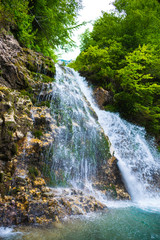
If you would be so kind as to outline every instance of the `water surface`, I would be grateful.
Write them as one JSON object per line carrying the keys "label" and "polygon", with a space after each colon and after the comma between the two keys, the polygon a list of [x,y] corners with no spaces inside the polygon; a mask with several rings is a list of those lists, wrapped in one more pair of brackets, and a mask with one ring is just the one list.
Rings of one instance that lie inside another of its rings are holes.
{"label": "water surface", "polygon": [[122,204],[123,207],[111,209],[109,209],[107,213],[96,213],[85,216],[69,219],[66,220],[63,224],[56,227],[44,228],[34,228],[28,227],[17,229],[18,233],[17,234],[12,231],[5,234],[3,228],[3,234],[1,234],[0,239],[5,240],[44,240],[152,240],[150,239],[160,240],[160,213],[155,211],[145,211],[139,208],[132,206],[126,207]]}

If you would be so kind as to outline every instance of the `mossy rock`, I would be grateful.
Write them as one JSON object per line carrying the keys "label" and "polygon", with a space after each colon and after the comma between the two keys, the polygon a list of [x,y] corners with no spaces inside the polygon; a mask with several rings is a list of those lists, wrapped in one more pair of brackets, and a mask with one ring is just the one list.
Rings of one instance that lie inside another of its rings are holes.
{"label": "mossy rock", "polygon": [[29,173],[29,177],[30,176],[32,180],[36,180],[34,179],[39,176],[40,173],[38,169],[36,169],[38,168],[32,165],[30,165],[28,169]]}
{"label": "mossy rock", "polygon": [[55,65],[52,59],[45,57],[47,58],[43,58],[42,73],[43,73],[50,77],[54,77],[56,72],[56,70]]}
{"label": "mossy rock", "polygon": [[38,129],[40,130],[36,129],[35,129],[32,131],[32,135],[33,134],[35,138],[39,138],[39,140],[42,135],[43,137],[43,133],[42,130]]}
{"label": "mossy rock", "polygon": [[42,101],[38,103],[35,105],[39,107],[45,106],[49,108],[50,108],[50,101]]}
{"label": "mossy rock", "polygon": [[39,81],[45,83],[49,83],[54,81],[56,80],[52,77],[50,77],[46,75],[45,74],[32,72],[32,75],[34,79],[36,82]]}

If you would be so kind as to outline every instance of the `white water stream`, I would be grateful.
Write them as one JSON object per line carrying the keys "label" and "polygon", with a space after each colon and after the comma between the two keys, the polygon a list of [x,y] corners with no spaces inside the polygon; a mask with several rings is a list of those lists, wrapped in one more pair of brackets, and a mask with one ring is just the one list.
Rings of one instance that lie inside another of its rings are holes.
{"label": "white water stream", "polygon": [[148,208],[155,208],[160,210],[160,155],[155,149],[152,141],[147,142],[145,137],[146,133],[144,128],[134,125],[120,118],[119,114],[115,113],[108,112],[99,109],[94,100],[92,96],[92,89],[88,87],[87,83],[85,79],[79,76],[79,74],[73,71],[76,80],[79,84],[81,90],[87,99],[98,116],[98,120],[106,135],[108,136],[112,146],[115,156],[118,160],[118,165],[123,177],[126,186],[132,198],[133,202],[137,203],[141,207]]}
{"label": "white water stream", "polygon": [[65,69],[58,66],[56,68],[56,82],[54,82],[52,86],[51,107],[51,113],[56,122],[57,127],[55,129],[54,141],[49,155],[52,156],[53,161],[50,165],[52,182],[51,185],[60,186],[62,187],[70,185],[80,187],[84,187],[96,173],[97,167],[97,159],[101,159],[103,160],[107,157],[106,154],[108,150],[103,143],[102,131],[94,115],[94,113],[89,106],[88,102],[85,98],[75,77],[73,74],[71,69]]}

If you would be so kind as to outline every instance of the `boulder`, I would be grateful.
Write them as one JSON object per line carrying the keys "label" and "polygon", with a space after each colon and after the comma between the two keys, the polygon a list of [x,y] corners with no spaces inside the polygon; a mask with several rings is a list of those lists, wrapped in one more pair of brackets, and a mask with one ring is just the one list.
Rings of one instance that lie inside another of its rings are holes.
{"label": "boulder", "polygon": [[98,87],[100,88],[96,88],[93,93],[95,99],[101,109],[104,109],[104,106],[108,105],[106,104],[111,104],[113,101],[113,97],[112,93],[108,91],[103,89],[104,88]]}
{"label": "boulder", "polygon": [[113,156],[108,160],[104,164],[99,166],[98,176],[95,180],[93,184],[93,186],[101,191],[103,191],[101,192],[109,198],[107,199],[117,199],[117,200],[121,199],[125,199],[130,200],[131,198],[125,186],[123,181],[122,176],[119,169],[117,164],[118,160]]}

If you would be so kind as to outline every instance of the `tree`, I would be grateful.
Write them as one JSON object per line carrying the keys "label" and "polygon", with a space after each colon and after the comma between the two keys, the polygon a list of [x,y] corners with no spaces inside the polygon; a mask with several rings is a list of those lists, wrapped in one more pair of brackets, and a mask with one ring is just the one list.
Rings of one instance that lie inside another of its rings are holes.
{"label": "tree", "polygon": [[93,44],[96,45],[97,45],[101,48],[109,47],[108,46],[108,41],[110,41],[110,40],[119,42],[119,38],[121,38],[121,22],[122,20],[120,16],[116,16],[116,14],[114,13],[109,14],[105,12],[103,12],[103,15],[94,23],[93,30],[91,34],[91,36],[93,40]]}
{"label": "tree", "polygon": [[80,50],[81,52],[86,50],[90,45],[93,45],[92,41],[92,37],[89,35],[91,34],[89,30],[90,29],[86,29],[84,33],[82,35],[81,33],[80,40]]}
{"label": "tree", "polygon": [[70,66],[83,73],[83,76],[87,77],[88,80],[92,83],[99,86],[100,85],[104,87],[106,87],[106,86],[109,81],[109,79],[113,77],[112,62],[109,54],[109,50],[108,48],[102,49],[98,48],[98,46],[91,46],[85,51],[81,52],[81,53],[77,58],[75,63],[70,64]]}
{"label": "tree", "polygon": [[76,26],[76,18],[78,11],[79,10],[81,6],[81,2],[80,1],[72,0],[37,0],[35,1],[30,1],[29,5],[31,9],[30,11],[35,17],[33,23],[33,28],[36,32],[36,40],[35,42],[40,50],[47,53],[47,50],[51,49],[55,49],[58,46],[63,46],[63,48],[66,44],[70,44],[72,43],[71,39],[71,35],[73,31]]}
{"label": "tree", "polygon": [[12,31],[18,40],[23,44],[28,47],[32,47],[33,45],[34,37],[34,33],[32,30],[32,22],[34,18],[34,17],[28,14],[28,7],[29,1],[27,0],[1,0],[0,4],[1,8],[0,15],[4,17],[2,25],[3,27],[7,27],[9,26],[11,31]]}
{"label": "tree", "polygon": [[160,6],[157,0],[152,0],[148,1],[144,0],[115,0],[114,4],[118,12],[119,13],[123,15],[122,28],[123,37],[122,40],[124,48],[125,46],[131,51],[138,47],[140,43],[141,45],[150,43],[158,46],[160,43],[160,32],[156,30],[158,30],[160,26]]}
{"label": "tree", "polygon": [[116,104],[119,110],[126,118],[133,119],[145,126],[146,126],[148,130],[156,135],[158,135],[160,131],[160,103],[156,101],[160,98],[160,85],[157,83],[152,74],[153,73],[152,69],[157,68],[157,63],[160,68],[159,57],[155,55],[154,49],[147,45],[143,45],[142,47],[140,46],[134,51],[126,56],[126,66],[117,71],[119,75],[119,79],[122,90],[119,93],[115,94],[115,98]]}
{"label": "tree", "polygon": [[60,45],[63,47],[67,44],[72,44],[71,38],[71,34],[77,25],[76,21],[76,17],[81,6],[81,0],[34,0],[1,0],[0,5],[0,16],[4,15],[4,11],[6,16],[10,16],[10,19],[5,23],[11,26],[11,30],[17,38],[21,43],[23,45],[37,50],[42,52],[46,55],[51,55],[53,51],[56,47]]}

